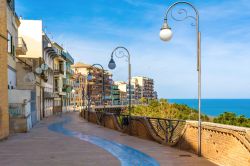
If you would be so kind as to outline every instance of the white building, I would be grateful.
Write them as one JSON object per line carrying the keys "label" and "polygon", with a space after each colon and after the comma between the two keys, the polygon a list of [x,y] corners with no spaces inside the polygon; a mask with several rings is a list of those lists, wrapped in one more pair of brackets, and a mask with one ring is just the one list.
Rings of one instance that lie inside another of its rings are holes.
{"label": "white building", "polygon": [[122,105],[126,105],[128,102],[128,95],[127,90],[128,86],[126,82],[122,81],[115,81],[114,84],[118,86],[118,88],[120,91],[120,104]]}
{"label": "white building", "polygon": [[27,62],[31,61],[31,70],[35,75],[35,80],[32,82],[27,82],[23,79],[24,75],[22,71],[23,67],[21,66],[19,67],[18,76],[17,76],[19,80],[17,84],[19,89],[23,89],[32,90],[34,98],[32,110],[32,122],[34,123],[52,114],[53,108],[53,58],[56,54],[51,45],[49,40],[42,30],[43,25],[41,20],[20,20],[21,24],[19,28],[19,37],[22,37],[25,41],[27,45],[28,51],[25,55],[19,55],[19,59],[23,61],[27,61]]}

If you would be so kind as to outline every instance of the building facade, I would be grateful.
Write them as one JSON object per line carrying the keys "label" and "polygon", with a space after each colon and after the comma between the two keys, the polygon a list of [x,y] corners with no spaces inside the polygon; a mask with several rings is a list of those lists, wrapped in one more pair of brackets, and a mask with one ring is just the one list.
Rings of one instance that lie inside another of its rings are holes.
{"label": "building facade", "polygon": [[121,106],[122,105],[127,105],[128,103],[128,84],[126,82],[122,81],[115,81],[114,84],[117,85],[119,90],[120,95],[119,97]]}
{"label": "building facade", "polygon": [[0,0],[0,23],[1,21],[0,28],[0,69],[1,67],[0,74],[0,82],[1,80],[0,89],[0,136],[0,140],[5,138],[8,137],[9,133],[9,123],[8,104],[8,88],[7,90],[8,84],[8,54],[7,47],[8,41],[7,34],[7,6],[8,4],[6,0]]}
{"label": "building facade", "polygon": [[[17,75],[18,80],[17,85],[18,89],[27,90],[32,90],[32,101],[31,116],[33,125],[38,121],[39,121],[45,117],[44,90],[49,88],[47,83],[48,79],[47,71],[46,73],[47,68],[42,68],[42,66],[50,66],[49,61],[45,62],[44,54],[43,47],[43,41],[42,20],[20,20],[21,24],[19,28],[19,37],[22,37],[26,43],[28,51],[25,55],[19,55],[18,58],[21,62],[26,62],[24,63],[19,63]],[[34,74],[34,80],[28,77],[28,73],[29,71]],[[29,67],[31,69],[28,69],[28,65]]]}
{"label": "building facade", "polygon": [[61,113],[66,110],[65,101],[66,95],[66,91],[64,87],[64,85],[66,78],[66,61],[62,55],[63,48],[58,44],[54,42],[53,43],[53,47],[55,50],[57,55],[58,55],[54,60],[54,91],[55,95],[54,102],[54,114]]}
{"label": "building facade", "polygon": [[134,86],[138,89],[136,93],[136,99],[144,98],[149,99],[154,99],[154,83],[153,79],[147,77],[141,76],[135,76],[137,77],[132,77],[131,81],[132,83],[136,83],[137,85],[138,86]]}
{"label": "building facade", "polygon": [[87,99],[85,95],[85,89],[86,77],[82,74],[78,72],[79,73],[75,73],[74,71],[74,75],[73,77],[74,81],[73,86],[74,84],[73,88],[75,91],[72,95],[71,100],[71,104],[72,102],[75,107],[76,105],[76,109],[79,109],[81,111],[82,108],[85,104],[87,100]]}
{"label": "building facade", "polygon": [[43,53],[44,61],[47,66],[47,70],[44,73],[46,78],[46,82],[44,84],[44,100],[43,105],[44,108],[43,117],[47,117],[53,115],[54,101],[54,96],[55,98],[54,91],[54,59],[58,56],[55,50],[52,45],[52,42],[46,34],[46,33],[43,32]]}
{"label": "building facade", "polygon": [[15,9],[15,1],[11,0],[13,1],[7,1],[7,27],[8,49],[7,47],[8,53],[8,89],[16,89],[16,49],[18,46],[18,28],[20,25],[20,21],[16,14]]}
{"label": "building facade", "polygon": [[73,107],[73,103],[71,101],[72,96],[73,98],[73,93],[72,93],[74,82],[74,72],[71,68],[71,64],[72,65],[74,64],[74,60],[70,54],[70,53],[64,50],[63,52],[62,50],[62,55],[64,58],[66,62],[65,64],[66,66],[66,78],[64,80],[63,87],[63,91],[67,92],[66,93],[66,96],[63,96],[63,100],[64,108],[66,108],[62,111],[71,111]]}
{"label": "building facade", "polygon": [[[101,68],[97,67],[92,67],[91,65],[82,63],[77,63],[73,65],[72,64],[72,68],[76,74],[78,73],[82,74],[86,79],[89,73],[91,73],[92,77],[92,79],[90,80],[85,79],[85,86],[84,91],[85,91],[83,96],[85,96],[89,95],[90,97],[91,105],[96,105],[94,106],[102,105],[102,84],[103,86],[102,78],[102,74],[103,72]],[[111,94],[112,76],[110,72],[105,71],[104,74],[105,95],[105,104],[111,104]],[[85,101],[84,100],[84,105],[88,104],[87,103],[87,98],[85,97],[83,97]]]}
{"label": "building facade", "polygon": [[113,84],[111,87],[111,105],[120,105],[121,104],[120,99],[120,91],[118,85]]}

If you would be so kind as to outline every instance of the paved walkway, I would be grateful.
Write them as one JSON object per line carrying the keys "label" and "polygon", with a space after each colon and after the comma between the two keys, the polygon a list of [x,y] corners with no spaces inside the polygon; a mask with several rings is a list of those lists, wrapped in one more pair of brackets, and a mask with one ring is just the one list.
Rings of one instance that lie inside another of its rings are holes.
{"label": "paved walkway", "polygon": [[[141,157],[136,164],[127,163],[127,165],[179,165],[192,166],[197,165],[208,166],[213,164],[203,158],[196,157],[196,155],[170,147],[164,146],[154,142],[141,139],[134,137],[87,122],[78,117],[78,113],[72,113],[57,117],[51,117],[41,122],[32,129],[31,132],[24,134],[17,134],[12,136],[7,140],[0,143],[0,166],[64,166],[107,166],[126,165],[127,160],[133,160],[130,155],[139,156]],[[119,148],[124,146],[128,153],[124,158],[123,148],[119,150]],[[114,145],[110,144],[112,140]]]}

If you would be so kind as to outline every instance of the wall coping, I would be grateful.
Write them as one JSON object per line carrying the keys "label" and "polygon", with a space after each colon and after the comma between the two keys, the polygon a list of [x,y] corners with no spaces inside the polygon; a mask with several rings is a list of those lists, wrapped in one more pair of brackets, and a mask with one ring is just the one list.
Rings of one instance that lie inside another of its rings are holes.
{"label": "wall coping", "polygon": [[[244,127],[235,126],[231,125],[222,124],[209,122],[202,122],[202,126],[203,125],[214,127],[226,129],[237,131],[248,132],[250,132],[250,128]],[[187,120],[187,122],[186,120],[187,124],[189,124],[198,125],[198,121]]]}

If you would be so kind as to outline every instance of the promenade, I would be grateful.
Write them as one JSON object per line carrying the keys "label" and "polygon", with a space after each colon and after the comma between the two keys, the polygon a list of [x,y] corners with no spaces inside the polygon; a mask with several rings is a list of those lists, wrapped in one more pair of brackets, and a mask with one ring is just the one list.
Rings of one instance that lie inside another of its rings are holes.
{"label": "promenade", "polygon": [[[108,166],[125,165],[164,165],[169,166],[173,165],[198,166],[204,166],[215,165],[203,158],[200,158],[193,154],[173,148],[169,147],[150,141],[137,138],[87,122],[79,117],[77,113],[70,113],[60,116],[54,116],[42,121],[33,128],[29,133],[23,134],[17,134],[13,135],[7,140],[0,142],[0,166],[7,166],[66,166],[70,165],[75,166]],[[137,163],[129,164],[136,156],[139,156]],[[122,151],[125,150],[126,154]]]}

